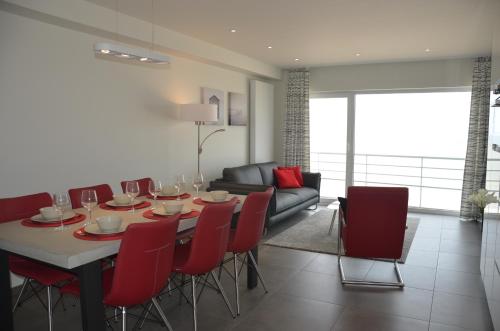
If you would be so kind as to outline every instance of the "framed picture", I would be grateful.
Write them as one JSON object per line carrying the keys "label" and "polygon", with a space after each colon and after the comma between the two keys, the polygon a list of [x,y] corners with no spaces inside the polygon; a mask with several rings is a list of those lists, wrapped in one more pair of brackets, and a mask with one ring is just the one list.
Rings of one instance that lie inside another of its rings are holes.
{"label": "framed picture", "polygon": [[240,93],[230,92],[228,97],[229,101],[228,113],[229,111],[229,117],[228,124],[232,126],[247,126],[248,122],[248,113],[247,96]]}
{"label": "framed picture", "polygon": [[224,125],[224,92],[220,90],[210,88],[202,87],[202,104],[213,104],[217,106],[217,110],[218,120],[214,122],[207,122],[204,124],[211,125]]}

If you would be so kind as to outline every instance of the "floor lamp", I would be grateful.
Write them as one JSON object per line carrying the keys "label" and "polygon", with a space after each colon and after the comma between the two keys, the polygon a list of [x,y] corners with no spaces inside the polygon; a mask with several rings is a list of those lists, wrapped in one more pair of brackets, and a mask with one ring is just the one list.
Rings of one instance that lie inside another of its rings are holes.
{"label": "floor lamp", "polygon": [[188,121],[193,121],[197,126],[197,172],[200,173],[200,156],[203,151],[203,145],[209,137],[216,133],[225,131],[225,129],[219,129],[214,131],[210,133],[201,141],[200,136],[200,126],[206,122],[214,122],[218,120],[217,105],[211,104],[179,104],[177,111],[177,118],[181,120]]}

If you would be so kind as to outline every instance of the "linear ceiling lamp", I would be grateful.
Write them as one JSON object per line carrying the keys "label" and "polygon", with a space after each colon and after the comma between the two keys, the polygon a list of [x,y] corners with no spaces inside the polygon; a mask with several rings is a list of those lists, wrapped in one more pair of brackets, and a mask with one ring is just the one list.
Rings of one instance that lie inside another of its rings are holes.
{"label": "linear ceiling lamp", "polygon": [[129,47],[122,45],[113,44],[109,43],[102,42],[94,44],[94,50],[96,54],[101,55],[107,55],[114,56],[119,58],[124,59],[136,60],[144,63],[165,64],[170,63],[170,59],[168,56],[154,52],[148,49]]}

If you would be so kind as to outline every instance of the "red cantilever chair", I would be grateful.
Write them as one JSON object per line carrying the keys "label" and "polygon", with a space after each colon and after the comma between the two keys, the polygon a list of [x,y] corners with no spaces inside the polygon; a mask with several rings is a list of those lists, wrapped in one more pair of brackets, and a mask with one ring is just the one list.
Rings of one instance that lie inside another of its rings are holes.
{"label": "red cantilever chair", "polygon": [[233,257],[234,275],[237,311],[237,315],[240,314],[238,278],[238,254],[242,253],[246,253],[251,261],[263,286],[266,293],[268,293],[264,280],[255,260],[251,250],[257,246],[262,236],[268,206],[274,190],[272,187],[263,192],[253,192],[248,195],[242,207],[238,220],[236,229],[231,230],[227,248],[227,252],[233,252]]}
{"label": "red cantilever chair", "polygon": [[[401,258],[405,233],[408,205],[408,189],[401,187],[359,187],[353,186],[348,188],[346,214],[340,208],[338,248],[338,262],[342,284],[359,285],[389,286],[404,287],[404,283],[398,265],[397,260]],[[346,279],[342,265],[341,254],[342,245],[345,252],[345,256],[357,258],[376,258],[393,260],[398,282],[378,282]]]}
{"label": "red cantilever chair", "polygon": [[[126,317],[127,307],[138,305],[151,300],[158,312],[166,327],[171,331],[172,329],[165,315],[156,298],[167,284],[172,268],[176,236],[180,214],[162,221],[142,223],[135,223],[128,226],[123,237],[115,266],[103,272],[103,278],[104,304],[122,308],[122,330],[126,331]],[[75,281],[61,288],[61,292],[78,296],[80,295],[79,281]]]}
{"label": "red cantilever chair", "polygon": [[[137,196],[144,196],[148,194],[149,194],[149,183],[152,179],[149,177],[145,177],[147,178],[136,179],[138,180],[132,180],[138,182],[139,188],[139,195]],[[122,188],[123,193],[126,193],[126,185],[128,181],[123,181],[120,183]]]}
{"label": "red cantilever chair", "polygon": [[227,306],[234,319],[235,316],[233,310],[221,285],[213,270],[221,263],[227,248],[231,221],[234,209],[237,201],[234,199],[227,203],[206,205],[202,211],[198,219],[194,232],[193,238],[189,243],[182,245],[178,245],[175,252],[173,272],[191,276],[193,314],[194,330],[197,331],[197,305],[196,278],[209,272],[222,295]]}
{"label": "red cantilever chair", "polygon": [[[33,280],[41,284],[47,288],[47,303],[49,330],[53,329],[52,312],[52,287],[62,282],[72,280],[74,275],[42,263],[37,262],[15,255],[9,255],[9,267],[12,272],[24,278],[23,285],[12,310],[15,311],[19,304],[23,294],[28,285],[32,288],[31,281]],[[39,213],[40,208],[52,205],[52,197],[47,193],[39,193],[37,194],[29,195],[11,198],[6,198],[0,199],[0,223],[17,220],[33,216]]]}
{"label": "red cantilever chair", "polygon": [[109,201],[113,199],[113,193],[111,187],[107,184],[102,184],[98,185],[85,187],[69,189],[68,191],[73,209],[82,208],[81,199],[81,192],[84,190],[94,189],[97,195],[98,203],[99,204]]}

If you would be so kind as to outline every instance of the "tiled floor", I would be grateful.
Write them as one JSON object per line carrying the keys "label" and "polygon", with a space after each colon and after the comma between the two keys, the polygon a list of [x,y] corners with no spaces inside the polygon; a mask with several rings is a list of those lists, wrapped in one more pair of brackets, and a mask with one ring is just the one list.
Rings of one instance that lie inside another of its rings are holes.
{"label": "tiled floor", "polygon": [[[244,272],[241,281],[241,316],[233,320],[219,295],[212,291],[205,291],[199,304],[199,330],[275,330],[279,331],[310,330],[429,330],[436,331],[493,330],[479,273],[480,230],[477,224],[461,222],[453,217],[414,214],[421,220],[406,263],[400,267],[407,286],[403,289],[355,288],[340,285],[336,256],[265,246],[260,247],[260,264],[270,290],[267,295],[260,287],[250,291],[246,290]],[[392,265],[387,263],[362,260],[345,259],[346,272],[351,276],[376,280],[395,280]],[[42,308],[34,299],[20,308],[15,314],[16,330],[41,330],[46,328],[46,318]],[[178,295],[163,297],[162,304],[174,330],[192,330],[190,305],[184,303],[179,305]],[[79,308],[76,300],[66,299],[67,310],[63,312],[59,305],[55,313],[55,330],[80,330]],[[268,235],[272,235],[308,216],[308,212],[303,212],[286,224],[273,229]],[[234,292],[230,279],[224,275],[222,281],[232,301]],[[147,323],[142,330],[161,330],[160,326],[152,323]],[[119,323],[110,322],[114,329],[119,329]],[[134,319],[128,323],[132,327]]]}

